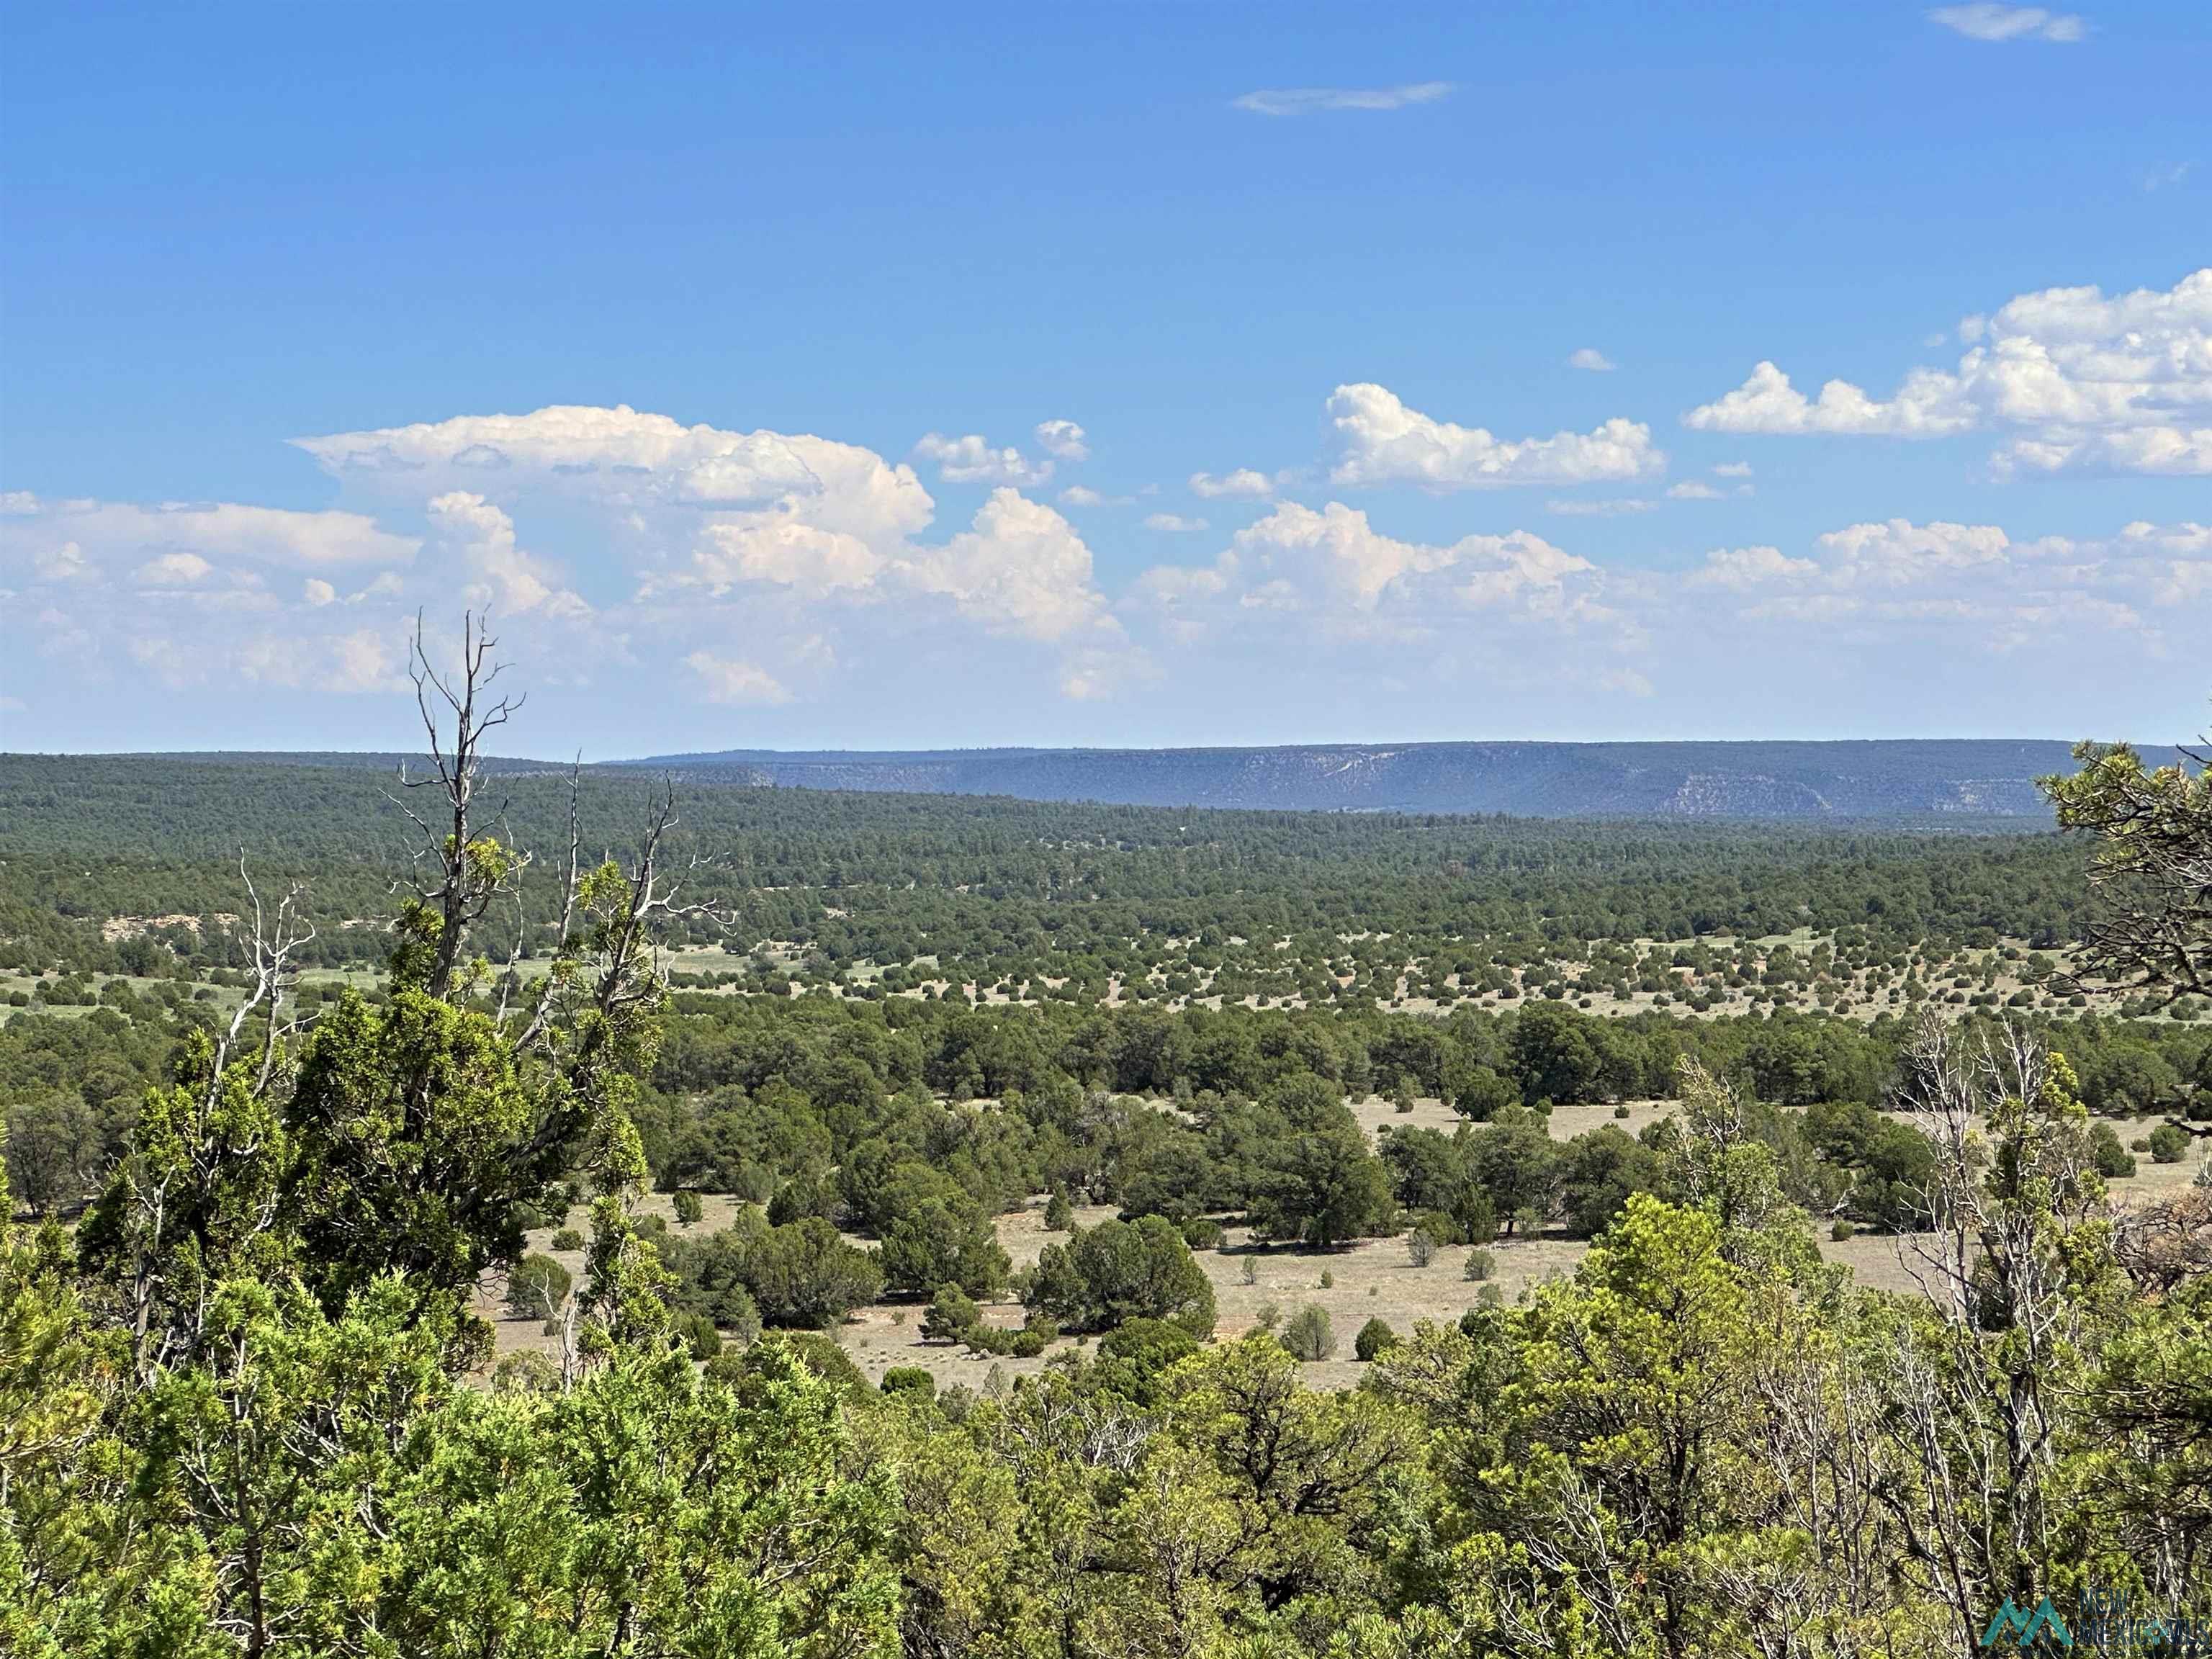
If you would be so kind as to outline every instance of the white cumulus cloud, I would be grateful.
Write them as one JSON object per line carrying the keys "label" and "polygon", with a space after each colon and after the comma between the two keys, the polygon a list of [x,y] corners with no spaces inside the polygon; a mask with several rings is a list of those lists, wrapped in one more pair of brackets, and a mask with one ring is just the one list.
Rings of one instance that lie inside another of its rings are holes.
{"label": "white cumulus cloud", "polygon": [[1608,421],[1589,434],[1564,432],[1547,437],[1502,441],[1487,430],[1443,422],[1410,408],[1383,386],[1364,383],[1340,386],[1328,404],[1340,447],[1332,477],[1341,485],[1410,483],[1437,491],[1520,484],[1560,484],[1637,478],[1656,472],[1664,465],[1664,457],[1652,444],[1649,427],[1621,418]]}
{"label": "white cumulus cloud", "polygon": [[1744,592],[1769,582],[1795,582],[1812,579],[1820,568],[1811,559],[1792,559],[1773,546],[1759,545],[1736,549],[1715,550],[1708,554],[1704,565],[1687,578],[1691,585],[1717,586]]}
{"label": "white cumulus cloud", "polygon": [[1241,468],[1218,477],[1202,471],[1189,476],[1188,485],[1192,493],[1204,499],[1227,498],[1264,499],[1273,495],[1276,487],[1273,480],[1255,469]]}
{"label": "white cumulus cloud", "polygon": [[938,465],[939,477],[947,483],[978,483],[1027,487],[1040,484],[1049,478],[1054,468],[1051,460],[1030,461],[1014,447],[993,447],[982,435],[972,434],[953,438],[931,432],[915,445],[915,454]]}
{"label": "white cumulus cloud", "polygon": [[1092,555],[1073,526],[1055,510],[1005,487],[995,489],[976,514],[970,530],[955,536],[942,547],[915,550],[903,567],[903,574],[918,590],[951,599],[961,614],[981,623],[988,631],[1050,642],[1094,632],[1119,633],[1093,580]]}
{"label": "white cumulus cloud", "polygon": [[1612,372],[1617,365],[1595,348],[1585,347],[1575,350],[1567,360],[1568,365],[1577,369],[1589,372]]}
{"label": "white cumulus cloud", "polygon": [[1048,454],[1073,463],[1087,459],[1089,453],[1086,434],[1083,427],[1070,419],[1045,420],[1034,428],[1034,435],[1040,447]]}
{"label": "white cumulus cloud", "polygon": [[1849,380],[1831,380],[1808,399],[1772,362],[1761,362],[1741,387],[1685,415],[1685,424],[1698,429],[1755,434],[1879,434],[1920,439],[1990,428],[2011,434],[1991,458],[1999,473],[2075,471],[2212,475],[2212,267],[2184,276],[2170,290],[2140,289],[2108,297],[2094,286],[2052,289],[2017,295],[1988,317],[1967,317],[1960,329],[1969,347],[1954,370],[1913,368],[1892,398],[1875,398]]}
{"label": "white cumulus cloud", "polygon": [[441,542],[471,578],[465,592],[470,604],[511,614],[543,611],[552,616],[580,617],[589,614],[591,607],[575,592],[561,585],[560,574],[546,562],[526,553],[518,546],[514,520],[505,510],[474,492],[456,490],[434,497],[426,507]]}

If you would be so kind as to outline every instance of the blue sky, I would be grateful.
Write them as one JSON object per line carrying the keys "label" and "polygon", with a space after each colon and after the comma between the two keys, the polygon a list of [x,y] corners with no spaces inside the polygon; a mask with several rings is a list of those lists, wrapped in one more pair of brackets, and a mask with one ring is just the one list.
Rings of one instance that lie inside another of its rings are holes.
{"label": "blue sky", "polygon": [[696,747],[1957,734],[2185,736],[2205,725],[2212,528],[2212,15],[2184,3],[2118,6],[1106,6],[959,8],[7,9],[0,150],[0,748],[404,745],[404,643],[411,618],[487,603],[530,700],[514,747],[604,756]]}

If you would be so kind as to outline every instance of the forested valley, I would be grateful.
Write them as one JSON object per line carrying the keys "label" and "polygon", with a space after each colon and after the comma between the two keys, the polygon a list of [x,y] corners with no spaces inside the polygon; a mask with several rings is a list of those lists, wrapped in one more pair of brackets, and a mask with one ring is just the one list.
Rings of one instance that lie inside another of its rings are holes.
{"label": "forested valley", "polygon": [[2184,1652],[2212,1617],[2212,781],[2094,746],[2048,786],[2060,826],[1790,827],[1192,811],[763,789],[487,761],[501,707],[482,648],[443,678],[419,665],[435,750],[402,776],[373,765],[159,757],[0,758],[0,1080],[11,1212],[0,1255],[0,1650],[27,1655],[754,1656],[1923,1656],[1973,1649],[2004,1608],[2124,1604]]}

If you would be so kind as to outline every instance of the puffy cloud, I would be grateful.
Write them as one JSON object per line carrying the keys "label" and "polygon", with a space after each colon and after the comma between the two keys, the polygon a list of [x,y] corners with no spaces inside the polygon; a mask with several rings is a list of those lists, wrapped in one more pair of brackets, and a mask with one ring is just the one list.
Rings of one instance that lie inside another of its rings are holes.
{"label": "puffy cloud", "polygon": [[766,583],[817,596],[842,590],[859,595],[871,590],[889,561],[863,538],[811,524],[796,516],[770,516],[710,524],[702,530],[702,544],[694,551],[690,577],[719,598],[743,582]]}
{"label": "puffy cloud", "polygon": [[915,455],[937,464],[940,478],[948,483],[981,483],[1018,486],[1033,486],[1048,480],[1054,468],[1051,460],[1031,462],[1013,447],[994,448],[978,434],[952,438],[931,432],[915,445]]}
{"label": "puffy cloud", "polygon": [[1206,529],[1206,521],[1202,519],[1188,517],[1170,513],[1160,512],[1147,515],[1143,521],[1145,528],[1164,533],[1193,533]]}
{"label": "puffy cloud", "polygon": [[789,694],[780,682],[766,670],[755,663],[720,657],[705,649],[693,651],[682,659],[684,667],[691,674],[704,701],[717,704],[776,705],[789,702]]}
{"label": "puffy cloud", "polygon": [[1232,107],[1246,112],[1277,117],[1344,111],[1389,112],[1433,102],[1446,97],[1455,88],[1449,82],[1426,82],[1379,88],[1315,88],[1256,90],[1235,99]]}
{"label": "puffy cloud", "polygon": [[1816,576],[1820,568],[1814,560],[1789,558],[1773,546],[1760,545],[1729,550],[1715,550],[1708,554],[1704,566],[1688,577],[1690,584],[1746,591],[1770,583],[1803,581]]}
{"label": "puffy cloud", "polygon": [[1202,471],[1192,473],[1187,484],[1193,494],[1205,499],[1228,498],[1264,499],[1274,494],[1275,483],[1266,475],[1253,469],[1241,468],[1218,477]]}
{"label": "puffy cloud", "polygon": [[2212,474],[2212,267],[2186,276],[2168,290],[2142,289],[2107,297],[2096,287],[2053,289],[2018,295],[1989,317],[1969,317],[1960,329],[1969,347],[1953,372],[1918,367],[1909,372],[1894,398],[1880,401],[1848,381],[1832,380],[1810,400],[1771,361],[1759,363],[1742,386],[1685,415],[1685,424],[1705,430],[1773,434],[1826,433],[1937,437],[1978,428],[2010,428],[2016,434],[1992,458],[1999,472],[2079,470],[2185,475]]}
{"label": "puffy cloud", "polygon": [[431,499],[426,508],[442,540],[475,578],[465,596],[478,607],[493,606],[507,614],[543,611],[548,615],[574,617],[589,615],[591,607],[576,593],[557,585],[559,576],[546,562],[522,551],[517,545],[514,520],[504,510],[473,492],[452,491]]}
{"label": "puffy cloud", "polygon": [[2027,39],[2055,43],[2076,43],[2086,38],[2086,21],[2078,15],[2057,13],[2039,7],[1999,3],[1993,0],[1978,0],[1975,3],[1935,8],[1928,15],[1931,21],[1971,40],[1994,44]]}
{"label": "puffy cloud", "polygon": [[915,533],[930,523],[935,506],[909,466],[890,465],[872,451],[807,434],[729,431],[630,409],[555,405],[521,416],[475,416],[293,441],[349,488],[415,504],[458,489],[513,507],[525,499],[538,507],[565,501],[599,512],[616,531],[653,544],[690,541],[702,524],[795,520],[881,545]]}
{"label": "puffy cloud", "polygon": [[1081,485],[1073,485],[1062,489],[1057,497],[1062,504],[1073,507],[1088,507],[1103,504],[1106,498],[1097,490]]}
{"label": "puffy cloud", "polygon": [[1733,478],[1747,478],[1753,476],[1753,470],[1750,464],[1744,462],[1717,463],[1711,470],[1717,476]]}
{"label": "puffy cloud", "polygon": [[302,591],[302,601],[311,607],[319,608],[335,603],[337,597],[335,587],[329,582],[319,578],[310,578],[304,582]]}
{"label": "puffy cloud", "polygon": [[1560,484],[1637,478],[1658,471],[1665,457],[1652,446],[1649,427],[1616,417],[1585,435],[1565,431],[1549,437],[1503,442],[1484,428],[1460,427],[1410,409],[1379,384],[1340,386],[1328,404],[1340,448],[1332,477],[1341,485],[1412,483],[1437,491],[1528,483]]}
{"label": "puffy cloud", "polygon": [[902,575],[921,592],[948,597],[961,614],[981,623],[990,632],[1051,642],[1094,632],[1119,634],[1093,581],[1092,555],[1073,526],[1054,509],[1004,487],[995,489],[976,514],[971,528],[938,548],[916,550],[902,565]]}
{"label": "puffy cloud", "polygon": [[[506,609],[535,599],[534,617],[586,612],[547,561],[518,550],[515,526],[572,530],[571,539],[634,567],[636,589],[627,605],[601,610],[592,638],[625,639],[633,629],[723,661],[713,629],[726,624],[772,635],[782,644],[757,666],[794,700],[803,690],[791,671],[817,669],[829,645],[800,663],[789,642],[862,629],[880,650],[937,610],[994,632],[1053,643],[1070,652],[1122,641],[1091,576],[1091,553],[1062,517],[1018,494],[1005,480],[1042,480],[1052,469],[978,437],[930,434],[915,451],[953,482],[1000,481],[971,528],[938,547],[921,542],[936,506],[908,465],[891,465],[871,451],[817,437],[692,426],[628,408],[556,407],[520,416],[473,416],[302,441],[347,487],[399,501],[428,501],[441,545],[459,552],[479,582],[507,592]],[[1054,419],[1037,427],[1038,442],[1070,459],[1086,441],[1077,422]],[[1109,678],[1095,665],[1082,677],[1091,696]]]}
{"label": "puffy cloud", "polygon": [[1685,415],[1685,424],[1697,429],[1734,433],[1785,434],[1831,433],[1934,436],[1965,431],[1975,424],[1975,414],[1962,400],[1956,380],[1925,368],[1913,370],[1896,398],[1886,403],[1870,398],[1862,388],[1838,379],[1825,383],[1816,399],[1808,399],[1774,362],[1762,360],[1741,387]]}
{"label": "puffy cloud", "polygon": [[1820,545],[1838,556],[1830,568],[1831,577],[1843,583],[1896,586],[1920,582],[1939,574],[1965,571],[2003,562],[2011,544],[2005,532],[1996,526],[1969,526],[1942,521],[1917,525],[1899,517],[1881,522],[1857,524],[1820,537]]}
{"label": "puffy cloud", "polygon": [[[1808,651],[1848,638],[1854,650],[1895,643],[1897,629],[1955,628],[1962,632],[1959,648],[2001,653],[2033,646],[2071,625],[2130,635],[2139,664],[2193,650],[2203,613],[2188,606],[2212,589],[2212,532],[2197,524],[2130,524],[2110,537],[2016,539],[1998,526],[1893,519],[1853,525],[1818,537],[1814,556],[1796,559],[1770,546],[1716,550],[1687,579],[1688,588],[1732,592],[1742,606],[1721,624],[1741,643],[1755,636],[1741,630],[1754,624]],[[1656,617],[1670,602],[1656,589],[1644,596]],[[1791,634],[1807,628],[1830,630],[1824,635]]]}
{"label": "puffy cloud", "polygon": [[1690,501],[1710,501],[1724,499],[1723,492],[1699,480],[1686,480],[1670,486],[1665,493],[1669,499]]}
{"label": "puffy cloud", "polygon": [[1038,446],[1048,454],[1070,462],[1081,462],[1088,458],[1087,434],[1076,422],[1062,418],[1042,421],[1033,430]]}
{"label": "puffy cloud", "polygon": [[1567,360],[1568,367],[1588,372],[1612,372],[1617,366],[1601,352],[1594,348],[1585,347],[1575,350]]}
{"label": "puffy cloud", "polygon": [[1441,596],[1465,606],[1486,606],[1533,593],[1557,596],[1568,576],[1593,570],[1591,564],[1524,531],[1501,536],[1469,536],[1446,546],[1395,539],[1374,529],[1366,513],[1334,501],[1319,510],[1288,502],[1234,536],[1228,562],[1214,568],[1224,588],[1241,571],[1256,591],[1267,589],[1272,579],[1289,585],[1274,600],[1294,597],[1300,606],[1331,605],[1371,612],[1396,599],[1421,605]]}

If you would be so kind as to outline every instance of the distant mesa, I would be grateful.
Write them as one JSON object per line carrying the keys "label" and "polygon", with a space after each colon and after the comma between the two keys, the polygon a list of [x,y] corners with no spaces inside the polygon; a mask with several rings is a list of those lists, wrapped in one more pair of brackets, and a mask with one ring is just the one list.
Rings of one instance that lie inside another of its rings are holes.
{"label": "distant mesa", "polygon": [[[860,791],[998,795],[1030,799],[1161,806],[1755,820],[2048,818],[2035,778],[2074,769],[2069,743],[2056,740],[1903,739],[1899,740],[1599,743],[1484,742],[1155,750],[1010,749],[895,752],[739,750],[658,757],[623,764],[672,770],[696,782]],[[2145,757],[2163,764],[2172,751],[2160,750]]]}

